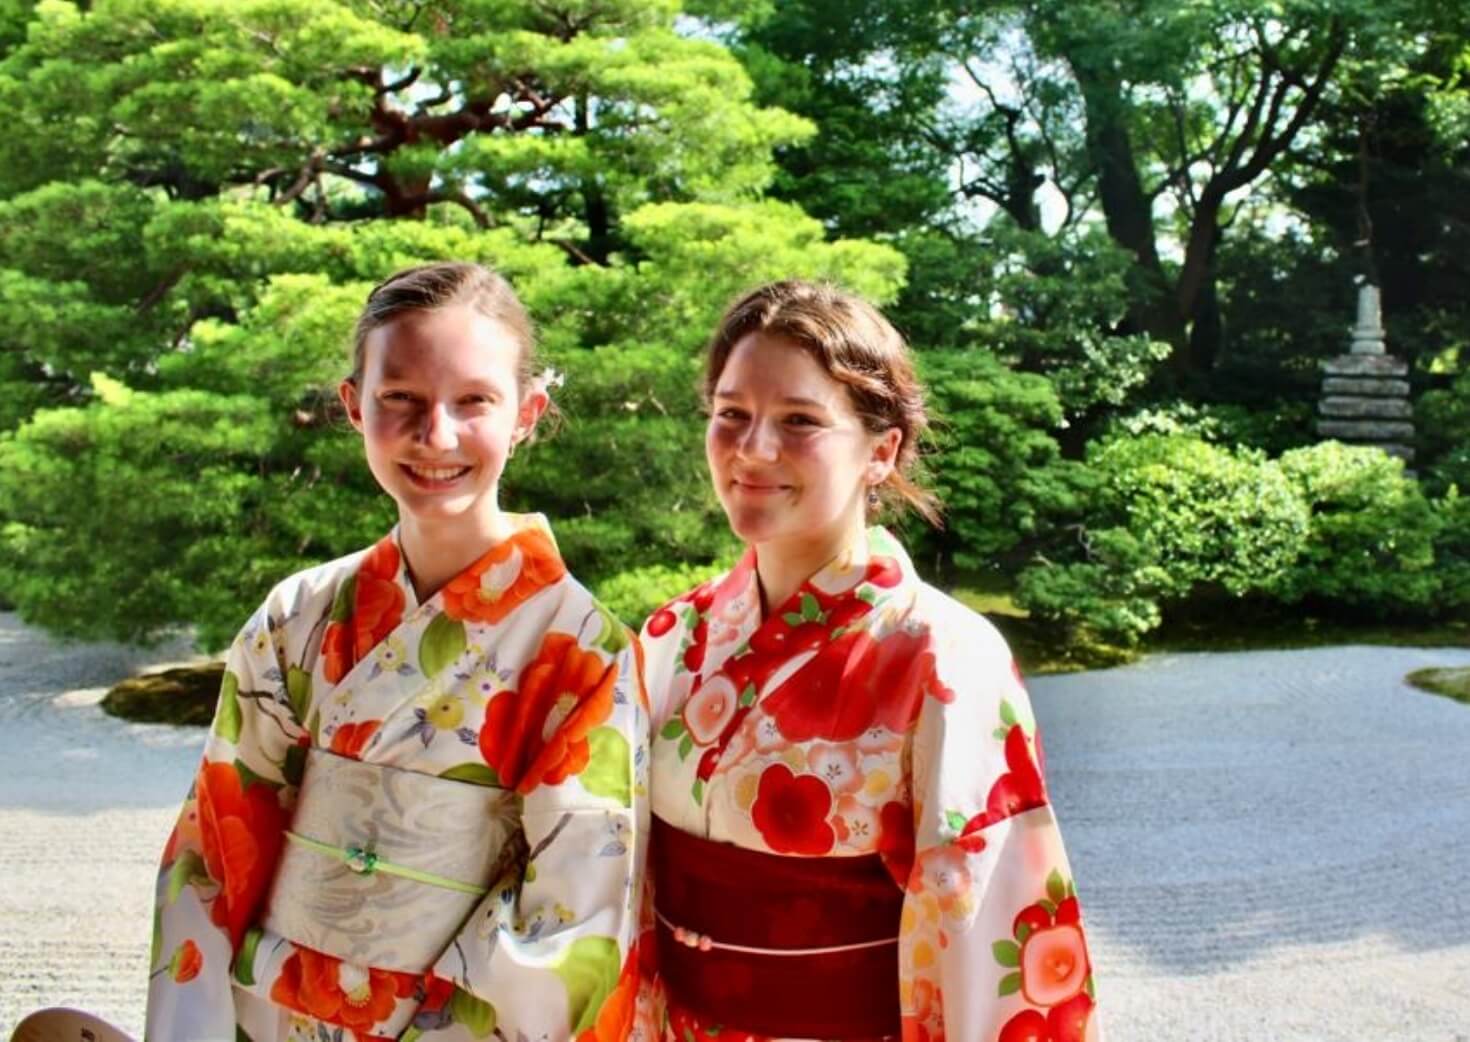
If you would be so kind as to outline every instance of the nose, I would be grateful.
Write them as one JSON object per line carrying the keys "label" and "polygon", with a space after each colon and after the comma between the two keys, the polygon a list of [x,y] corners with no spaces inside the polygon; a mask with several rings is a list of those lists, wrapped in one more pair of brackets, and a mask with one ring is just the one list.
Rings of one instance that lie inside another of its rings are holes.
{"label": "nose", "polygon": [[457,446],[457,433],[454,420],[443,404],[433,403],[424,411],[419,431],[419,439],[422,444],[431,449],[442,451],[451,450]]}
{"label": "nose", "polygon": [[779,432],[773,430],[770,424],[759,418],[753,418],[746,425],[737,444],[737,450],[741,456],[751,459],[765,461],[774,461],[779,455]]}

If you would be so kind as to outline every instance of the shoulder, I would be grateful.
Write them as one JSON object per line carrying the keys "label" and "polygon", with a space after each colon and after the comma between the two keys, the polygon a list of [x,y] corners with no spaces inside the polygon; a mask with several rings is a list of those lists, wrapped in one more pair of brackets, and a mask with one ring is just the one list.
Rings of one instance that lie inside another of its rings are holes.
{"label": "shoulder", "polygon": [[921,581],[911,614],[911,621],[926,628],[931,635],[936,653],[942,663],[946,657],[961,657],[967,661],[991,663],[1009,669],[1013,656],[1005,639],[992,623],[982,615],[927,583]]}
{"label": "shoulder", "polygon": [[278,626],[297,619],[313,625],[321,613],[330,609],[340,590],[356,575],[363,559],[371,548],[364,548],[338,558],[296,572],[275,584],[256,613]]}

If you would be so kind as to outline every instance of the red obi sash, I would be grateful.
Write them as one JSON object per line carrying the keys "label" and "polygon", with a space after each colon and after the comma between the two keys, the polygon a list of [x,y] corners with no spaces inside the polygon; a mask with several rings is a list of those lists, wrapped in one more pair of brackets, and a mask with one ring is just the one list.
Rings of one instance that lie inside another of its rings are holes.
{"label": "red obi sash", "polygon": [[899,1034],[897,943],[903,895],[877,855],[842,857],[785,856],[747,849],[684,832],[654,817],[650,852],[654,871],[659,970],[672,1002],[727,1028],[768,1036],[815,1039],[872,1039]]}

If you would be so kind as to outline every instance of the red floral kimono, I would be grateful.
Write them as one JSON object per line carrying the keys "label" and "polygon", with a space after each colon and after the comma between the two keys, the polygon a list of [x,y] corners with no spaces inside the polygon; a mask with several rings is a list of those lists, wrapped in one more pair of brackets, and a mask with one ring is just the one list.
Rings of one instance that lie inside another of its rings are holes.
{"label": "red floral kimono", "polygon": [[[646,711],[630,634],[567,573],[543,520],[519,518],[517,532],[419,605],[393,534],[368,550],[293,576],[276,587],[230,648],[219,705],[198,776],[165,851],[158,886],[146,1037],[152,1042],[404,1039],[443,1042],[482,1038],[608,1041],[626,1034],[636,989],[636,881],[645,829]],[[352,845],[334,838],[338,814],[360,829]],[[450,921],[438,936],[426,924],[425,910]],[[302,942],[318,935],[333,939],[337,954]],[[276,923],[306,923],[289,938]],[[464,878],[476,862],[483,878]]]}
{"label": "red floral kimono", "polygon": [[[652,957],[640,998],[637,1034],[648,1042],[744,1042],[781,1036],[807,1038],[901,1037],[906,1042],[1096,1042],[1093,977],[1078,901],[1043,779],[1041,743],[1020,677],[1003,640],[984,619],[918,579],[904,551],[885,530],[873,529],[866,563],[833,561],[762,619],[753,550],[729,573],[672,602],[650,618],[641,634],[654,717],[653,766],[654,853],[644,947]],[[684,896],[666,902],[671,885]]]}

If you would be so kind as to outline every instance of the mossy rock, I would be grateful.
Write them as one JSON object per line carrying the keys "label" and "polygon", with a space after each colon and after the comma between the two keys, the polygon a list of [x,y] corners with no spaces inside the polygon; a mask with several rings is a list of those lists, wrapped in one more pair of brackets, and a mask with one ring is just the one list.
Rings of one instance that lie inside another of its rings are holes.
{"label": "mossy rock", "polygon": [[224,670],[222,661],[193,666],[178,667],[130,678],[114,686],[102,700],[102,708],[110,714],[131,721],[207,726],[212,722]]}
{"label": "mossy rock", "polygon": [[1470,667],[1459,668],[1428,668],[1415,671],[1409,674],[1406,679],[1408,683],[1422,690],[1441,695],[1470,705]]}

